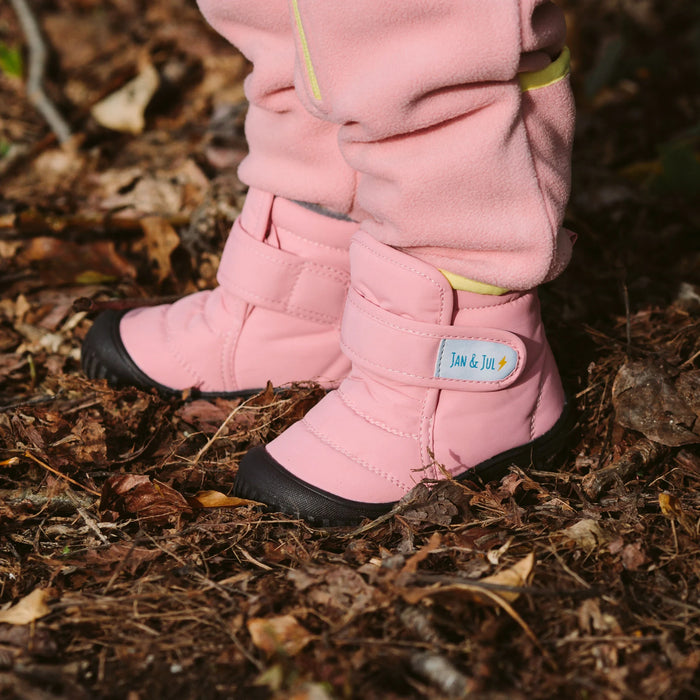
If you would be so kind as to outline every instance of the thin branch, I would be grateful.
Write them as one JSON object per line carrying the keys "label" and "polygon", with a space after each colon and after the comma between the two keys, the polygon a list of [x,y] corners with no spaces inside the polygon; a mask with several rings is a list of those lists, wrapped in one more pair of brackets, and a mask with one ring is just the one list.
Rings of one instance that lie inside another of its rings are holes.
{"label": "thin branch", "polygon": [[57,109],[45,93],[42,85],[47,61],[47,49],[37,22],[26,0],[11,0],[13,7],[26,38],[29,50],[29,66],[27,84],[27,95],[30,101],[42,115],[62,145],[72,137],[70,128]]}
{"label": "thin branch", "polygon": [[639,471],[643,472],[647,471],[655,464],[665,457],[670,451],[667,447],[643,438],[631,447],[619,458],[607,467],[593,471],[586,475],[582,481],[583,490],[590,499],[596,500],[616,483],[621,484],[632,477]]}
{"label": "thin branch", "polygon": [[60,472],[36,457],[28,451],[25,451],[23,456],[33,461],[40,466],[50,472],[74,485],[99,498],[102,495],[97,491],[76,481],[70,477]]}

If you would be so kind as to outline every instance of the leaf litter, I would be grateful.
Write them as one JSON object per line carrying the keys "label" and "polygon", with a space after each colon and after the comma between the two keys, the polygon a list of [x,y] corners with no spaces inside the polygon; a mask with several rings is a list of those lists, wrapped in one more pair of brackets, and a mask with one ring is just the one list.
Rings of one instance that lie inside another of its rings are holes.
{"label": "leaf litter", "polygon": [[[265,392],[244,402],[181,397],[166,399],[130,388],[115,390],[79,375],[79,348],[95,310],[132,307],[149,298],[168,299],[212,285],[225,236],[245,197],[234,171],[245,153],[243,80],[247,62],[208,28],[191,2],[155,0],[139,14],[130,2],[63,1],[32,4],[58,60],[47,87],[76,135],[60,148],[27,100],[13,63],[0,63],[0,273],[3,292],[0,304],[0,696],[14,698],[268,697],[272,698],[603,697],[685,698],[700,694],[700,453],[697,441],[700,363],[700,254],[697,247],[696,168],[679,166],[698,155],[697,102],[699,11],[666,3],[589,0],[567,4],[580,109],[574,165],[574,190],[566,224],[581,234],[575,258],[563,277],[540,290],[549,334],[579,418],[567,452],[549,471],[514,469],[499,483],[446,482],[418,486],[389,515],[358,527],[320,530],[230,495],[237,462],[250,446],[268,441],[305,413],[324,393],[312,384]],[[14,51],[21,33],[9,5],[0,6],[0,45]],[[125,100],[141,75],[148,91]],[[123,112],[103,119],[105,106]]]}

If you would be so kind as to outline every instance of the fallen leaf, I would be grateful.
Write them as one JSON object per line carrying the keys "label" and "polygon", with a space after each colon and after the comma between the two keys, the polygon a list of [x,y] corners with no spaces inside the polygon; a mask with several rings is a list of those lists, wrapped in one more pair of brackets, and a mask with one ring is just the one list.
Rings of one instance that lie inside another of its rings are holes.
{"label": "fallen leaf", "polygon": [[446,584],[423,588],[406,588],[400,592],[406,602],[414,604],[423,598],[439,595],[452,594],[463,595],[479,603],[495,602],[494,598],[509,604],[519,598],[519,592],[497,589],[486,590],[493,585],[498,586],[518,588],[527,585],[532,574],[535,560],[534,553],[530,553],[510,567],[490,576],[471,582],[467,581],[455,580]]}
{"label": "fallen leaf", "polygon": [[588,599],[583,601],[578,611],[579,623],[579,627],[584,634],[622,634],[622,630],[616,618],[612,614],[601,612],[599,601],[595,599]]}
{"label": "fallen leaf", "polygon": [[649,560],[643,551],[641,542],[637,542],[635,543],[626,545],[622,550],[621,554],[621,558],[624,568],[631,571],[635,571],[645,564]]}
{"label": "fallen leaf", "polygon": [[278,652],[293,656],[302,650],[315,637],[291,615],[283,615],[269,618],[253,618],[248,621],[247,627],[254,645],[266,653],[271,654]]}
{"label": "fallen leaf", "polygon": [[613,385],[612,396],[617,422],[624,427],[639,431],[649,439],[667,446],[678,446],[700,442],[700,434],[693,431],[697,416],[680,396],[667,373],[652,360],[627,363],[620,368]]}
{"label": "fallen leaf", "polygon": [[660,507],[663,514],[667,516],[678,516],[682,515],[682,510],[680,506],[680,502],[678,498],[668,493],[661,492],[658,497]]}
{"label": "fallen leaf", "polygon": [[46,603],[49,593],[48,589],[37,588],[14,605],[7,609],[0,611],[0,623],[4,623],[14,625],[26,625],[48,614],[51,610]]}
{"label": "fallen leaf", "polygon": [[80,244],[55,237],[39,236],[31,239],[18,257],[22,264],[31,264],[38,269],[40,278],[54,288],[63,284],[91,284],[96,279],[100,281],[118,279],[122,277],[136,278],[136,269],[117,252],[113,241],[96,241]]}
{"label": "fallen leaf", "polygon": [[163,555],[162,549],[149,549],[126,543],[116,543],[104,549],[93,550],[89,549],[85,551],[81,563],[94,567],[101,565],[107,565],[118,562],[123,566],[133,573],[143,563],[152,561]]}
{"label": "fallen leaf", "polygon": [[[212,435],[217,432],[235,407],[241,403],[240,399],[224,402],[220,400],[216,402],[200,399],[189,401],[176,411],[176,415],[182,420],[208,435]],[[220,435],[225,436],[230,434],[232,421],[223,428]],[[250,428],[254,422],[256,417],[246,414],[250,421]]]}
{"label": "fallen leaf", "polygon": [[212,490],[198,492],[190,501],[194,501],[193,505],[205,508],[238,507],[249,505],[255,505],[258,503],[252,500],[228,496],[220,492]]}
{"label": "fallen leaf", "polygon": [[696,415],[700,418],[700,370],[691,370],[680,375],[676,383],[676,388],[679,395]]}
{"label": "fallen leaf", "polygon": [[140,223],[145,236],[144,243],[150,261],[156,265],[158,281],[162,282],[172,274],[171,255],[180,244],[180,239],[174,228],[163,218],[156,216],[149,216],[142,219]]}
{"label": "fallen leaf", "polygon": [[666,492],[661,492],[658,497],[661,512],[667,517],[678,522],[689,535],[693,536],[695,533],[695,518],[684,512],[679,498]]}
{"label": "fallen leaf", "polygon": [[[527,585],[530,579],[534,567],[535,559],[534,553],[531,553],[517,562],[511,567],[481,580],[481,583],[492,584],[496,584],[505,586],[520,587]],[[519,593],[506,591],[498,591],[498,595],[502,598],[510,602],[514,601],[519,597]]]}
{"label": "fallen leaf", "polygon": [[149,103],[159,86],[160,80],[157,70],[148,62],[136,77],[122,87],[93,106],[91,111],[92,116],[103,126],[116,131],[135,134],[139,134],[144,130],[145,122],[144,113]]}
{"label": "fallen leaf", "polygon": [[595,520],[591,519],[582,519],[561,531],[561,534],[577,543],[583,549],[587,552],[593,551],[604,539],[604,534]]}
{"label": "fallen leaf", "polygon": [[415,573],[419,564],[428,557],[431,552],[440,547],[442,543],[442,539],[439,532],[434,532],[426,544],[408,559],[402,570],[402,574],[411,574]]}
{"label": "fallen leaf", "polygon": [[182,494],[168,485],[143,475],[120,474],[110,477],[103,485],[100,502],[100,510],[105,511],[113,511],[122,516],[136,516],[147,523],[161,524],[177,520],[182,516],[192,514],[192,508]]}

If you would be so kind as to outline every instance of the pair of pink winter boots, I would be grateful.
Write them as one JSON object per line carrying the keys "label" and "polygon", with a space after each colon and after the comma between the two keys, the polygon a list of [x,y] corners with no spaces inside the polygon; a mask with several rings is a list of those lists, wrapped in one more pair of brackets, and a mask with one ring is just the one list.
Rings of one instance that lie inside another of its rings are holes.
{"label": "pair of pink winter boots", "polygon": [[389,2],[291,1],[291,23],[251,1],[201,0],[205,17],[251,59],[255,67],[245,85],[251,105],[246,126],[251,151],[239,173],[251,186],[242,212],[232,229],[222,257],[216,289],[191,295],[173,304],[99,315],[85,341],[82,364],[88,376],[174,394],[193,387],[204,397],[247,395],[266,386],[313,380],[331,391],[305,416],[268,445],[252,449],[239,464],[235,493],[323,525],[351,523],[386,512],[419,481],[476,475],[489,479],[514,464],[543,463],[560,449],[567,430],[567,408],[557,369],[544,333],[534,286],[556,275],[567,263],[572,241],[560,225],[566,203],[573,118],[561,13],[548,0],[510,0],[493,4],[467,0],[434,7],[419,0],[404,0],[400,14]]}

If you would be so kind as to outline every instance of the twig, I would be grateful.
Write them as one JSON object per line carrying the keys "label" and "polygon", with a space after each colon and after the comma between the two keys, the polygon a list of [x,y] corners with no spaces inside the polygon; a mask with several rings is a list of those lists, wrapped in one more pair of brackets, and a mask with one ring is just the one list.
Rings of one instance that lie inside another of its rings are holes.
{"label": "twig", "polygon": [[44,91],[42,86],[46,65],[47,51],[37,22],[26,0],[11,0],[13,7],[26,38],[29,50],[29,67],[27,83],[27,95],[30,101],[42,115],[62,145],[71,138],[71,131],[68,125]]}
{"label": "twig", "polygon": [[56,401],[58,397],[58,394],[52,395],[37,396],[23,400],[18,400],[9,404],[0,406],[0,413],[18,408],[37,405]]}
{"label": "twig", "polygon": [[640,469],[648,468],[663,458],[670,451],[664,446],[646,439],[641,439],[617,460],[607,467],[592,472],[586,475],[582,482],[583,489],[587,496],[593,500],[597,499],[600,495],[616,482],[622,483]]}
{"label": "twig", "polygon": [[74,311],[93,313],[105,310],[115,310],[119,311],[148,306],[152,306],[169,303],[176,301],[182,297],[175,295],[143,299],[132,298],[124,299],[96,300],[86,297],[80,297],[75,300],[72,307]]}
{"label": "twig", "polygon": [[83,519],[88,527],[88,528],[92,530],[104,544],[109,544],[109,540],[103,535],[97,523],[83,507],[78,507],[77,510],[79,514]]}
{"label": "twig", "polygon": [[199,451],[194,458],[191,463],[192,466],[196,465],[204,454],[206,453],[211,446],[219,437],[228,424],[235,415],[247,405],[254,396],[248,398],[248,399],[232,409],[232,410],[227,417],[219,427],[216,432]]}
{"label": "twig", "polygon": [[88,492],[99,498],[101,495],[99,492],[81,484],[50,466],[33,455],[28,450],[24,452],[24,457],[30,459],[43,468],[59,477]]}
{"label": "twig", "polygon": [[24,503],[28,503],[37,508],[48,508],[51,513],[62,512],[67,512],[74,513],[76,509],[76,505],[84,508],[92,506],[94,501],[86,496],[75,493],[71,491],[69,495],[62,494],[50,495],[46,490],[36,491],[29,489],[16,490],[0,489],[0,502],[10,506],[16,506]]}

